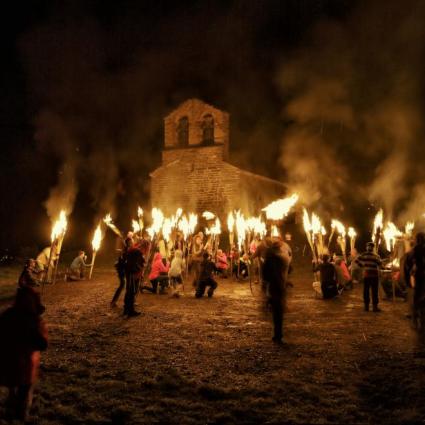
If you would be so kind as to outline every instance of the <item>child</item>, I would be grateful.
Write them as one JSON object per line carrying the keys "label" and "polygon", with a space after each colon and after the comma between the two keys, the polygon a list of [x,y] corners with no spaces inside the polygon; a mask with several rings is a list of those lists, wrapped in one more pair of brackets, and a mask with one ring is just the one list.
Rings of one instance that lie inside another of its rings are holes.
{"label": "child", "polygon": [[41,303],[39,294],[32,288],[27,286],[18,289],[14,305],[0,315],[0,339],[2,348],[0,352],[0,385],[9,387],[8,407],[8,414],[12,418],[24,421],[28,420],[32,402],[34,386],[37,380],[40,358],[40,352],[47,349],[47,328],[41,316],[45,309]]}
{"label": "child", "polygon": [[172,296],[176,297],[180,297],[179,291],[177,285],[183,285],[182,273],[185,267],[185,261],[183,258],[183,252],[179,249],[175,250],[173,261],[172,259],[171,264],[168,274],[171,282],[173,292]]}

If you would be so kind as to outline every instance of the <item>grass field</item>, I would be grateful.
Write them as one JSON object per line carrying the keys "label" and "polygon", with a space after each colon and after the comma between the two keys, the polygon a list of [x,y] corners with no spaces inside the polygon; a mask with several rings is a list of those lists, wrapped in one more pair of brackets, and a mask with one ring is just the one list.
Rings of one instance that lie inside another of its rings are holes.
{"label": "grass field", "polygon": [[[42,360],[41,377],[36,390],[34,412],[40,424],[139,424],[162,423],[184,424],[279,423],[416,423],[425,421],[425,353],[405,317],[409,306],[401,301],[381,303],[382,314],[362,312],[361,286],[345,293],[339,299],[328,301],[315,299],[311,289],[311,276],[307,267],[297,266],[293,278],[294,287],[288,292],[288,309],[285,319],[285,346],[276,346],[271,341],[271,323],[260,299],[252,295],[248,284],[222,280],[213,299],[194,299],[191,285],[187,282],[184,296],[178,299],[150,294],[141,294],[137,299],[142,316],[131,319],[123,318],[121,309],[110,309],[109,303],[117,283],[112,269],[97,269],[92,282],[62,283],[46,287],[43,299],[47,307],[45,316],[50,332],[50,345]],[[17,275],[2,275],[2,293],[10,294],[8,279]]]}

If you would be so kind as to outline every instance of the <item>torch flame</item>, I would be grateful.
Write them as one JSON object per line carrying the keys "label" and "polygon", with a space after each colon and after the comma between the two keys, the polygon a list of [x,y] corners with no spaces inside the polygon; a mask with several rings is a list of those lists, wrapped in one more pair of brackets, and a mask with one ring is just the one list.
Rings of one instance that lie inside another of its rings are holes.
{"label": "torch flame", "polygon": [[227,225],[229,233],[233,233],[235,224],[235,220],[232,212],[229,212],[228,215],[227,221]]}
{"label": "torch flame", "polygon": [[298,194],[294,193],[289,197],[282,199],[277,200],[269,204],[269,205],[262,209],[262,211],[265,211],[267,219],[274,220],[280,220],[287,216],[292,207],[296,204],[299,198]]}
{"label": "torch flame", "polygon": [[221,233],[221,225],[220,221],[218,217],[217,216],[214,225],[212,226],[208,229],[206,229],[206,234],[210,234],[214,236],[216,235],[220,235]]}
{"label": "torch flame", "polygon": [[172,220],[168,218],[165,218],[167,219],[163,220],[162,228],[162,232],[164,239],[164,240],[168,242],[170,239],[171,232],[173,227],[174,227],[173,224]]}
{"label": "torch flame", "polygon": [[138,213],[138,218],[144,217],[143,216],[143,209],[139,206],[138,205],[138,210],[137,215]]}
{"label": "torch flame", "polygon": [[245,220],[243,214],[241,214],[239,210],[236,213],[236,227],[238,242],[239,250],[242,250],[242,247],[244,243],[246,236],[246,227]]}
{"label": "torch flame", "polygon": [[345,227],[339,220],[333,219],[331,223],[331,225],[332,229],[336,229],[337,232],[343,237],[345,237],[346,233],[346,231]]}
{"label": "torch flame", "polygon": [[385,229],[383,231],[383,235],[386,243],[387,249],[388,251],[392,251],[397,237],[401,237],[402,236],[402,232],[397,228],[395,224],[391,222],[387,222]]}
{"label": "torch flame", "polygon": [[305,232],[311,232],[312,228],[312,225],[307,211],[304,207],[303,214],[303,224]]}
{"label": "torch flame", "polygon": [[198,219],[197,215],[193,213],[189,213],[189,234],[193,234],[197,225],[198,221]]}
{"label": "torch flame", "polygon": [[349,227],[348,229],[348,233],[347,233],[350,238],[353,238],[357,236],[357,234],[354,228],[353,227]]}
{"label": "torch flame", "polygon": [[407,222],[405,226],[405,233],[407,236],[411,236],[414,228],[415,223],[413,222]]}
{"label": "torch flame", "polygon": [[186,240],[190,233],[190,227],[189,222],[185,214],[179,221],[178,224],[178,228],[183,234],[184,239]]}
{"label": "torch flame", "polygon": [[203,217],[208,220],[211,220],[215,218],[215,214],[212,214],[214,213],[208,211],[204,211],[202,215],[202,217]]}
{"label": "torch flame", "polygon": [[152,222],[151,227],[147,229],[147,231],[151,237],[152,238],[153,238],[155,234],[159,233],[159,232],[163,226],[164,219],[164,215],[160,209],[154,207],[151,212],[152,218]]}
{"label": "torch flame", "polygon": [[254,233],[254,235],[259,234],[260,236],[264,236],[267,232],[266,225],[261,219],[261,217],[251,217],[245,220],[246,225],[246,229]]}
{"label": "torch flame", "polygon": [[321,232],[322,225],[321,224],[320,218],[314,213],[312,213],[311,226],[311,230],[314,235],[320,234]]}
{"label": "torch flame", "polygon": [[376,215],[374,221],[372,236],[372,241],[375,242],[376,236],[376,235],[378,228],[382,231],[383,227],[383,211],[381,208]]}
{"label": "torch flame", "polygon": [[132,222],[132,226],[134,234],[135,233],[140,232],[141,228],[138,222],[139,221],[137,221],[133,219]]}
{"label": "torch flame", "polygon": [[58,220],[54,223],[52,230],[51,237],[51,241],[53,242],[59,237],[64,235],[67,229],[67,221],[66,214],[64,210],[62,210],[59,215],[59,216]]}
{"label": "torch flame", "polygon": [[97,251],[99,250],[102,238],[102,234],[100,224],[96,228],[92,242],[92,245],[93,251]]}
{"label": "torch flame", "polygon": [[271,230],[271,237],[278,237],[280,236],[279,231],[276,225],[272,225]]}

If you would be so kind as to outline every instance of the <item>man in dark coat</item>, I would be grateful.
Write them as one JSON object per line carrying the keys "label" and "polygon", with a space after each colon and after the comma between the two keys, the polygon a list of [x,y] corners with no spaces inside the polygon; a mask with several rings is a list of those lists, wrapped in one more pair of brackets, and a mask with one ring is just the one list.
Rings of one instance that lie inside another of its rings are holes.
{"label": "man in dark coat", "polygon": [[263,264],[262,265],[262,273],[263,285],[266,290],[268,304],[272,310],[274,329],[274,335],[272,340],[281,345],[283,336],[283,319],[285,302],[286,282],[289,264],[289,260],[282,254],[281,245],[279,241],[274,241],[266,251]]}
{"label": "man in dark coat", "polygon": [[131,317],[139,316],[141,313],[136,311],[134,307],[135,297],[139,289],[140,280],[143,275],[143,271],[145,262],[141,249],[138,245],[134,245],[131,239],[127,237],[126,244],[129,247],[127,251],[125,268],[126,282],[126,289],[124,301],[124,315]]}
{"label": "man in dark coat", "polygon": [[207,294],[210,299],[214,292],[217,287],[217,282],[213,279],[213,274],[217,269],[214,262],[210,260],[209,254],[205,252],[203,255],[203,260],[200,264],[199,279],[198,277],[195,295],[196,298],[200,298],[204,295],[207,285],[209,288]]}

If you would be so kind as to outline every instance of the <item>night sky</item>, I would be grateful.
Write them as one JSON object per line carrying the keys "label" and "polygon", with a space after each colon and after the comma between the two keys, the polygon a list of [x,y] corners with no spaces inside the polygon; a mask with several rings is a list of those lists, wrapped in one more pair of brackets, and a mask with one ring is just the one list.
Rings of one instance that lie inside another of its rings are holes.
{"label": "night sky", "polygon": [[197,97],[231,113],[231,159],[236,165],[287,182],[290,188],[301,193],[303,201],[327,218],[334,215],[360,226],[371,219],[370,203],[383,207],[390,218],[404,220],[425,211],[425,150],[423,144],[423,78],[425,3],[420,1],[333,1],[317,0],[169,2],[163,1],[86,1],[23,1],[3,6],[0,43],[3,54],[1,105],[2,148],[1,163],[0,248],[43,247],[50,232],[50,220],[65,203],[72,212],[70,240],[79,243],[104,213],[111,210],[124,229],[139,204],[148,205],[148,173],[158,165],[163,141],[162,118],[187,98]]}

